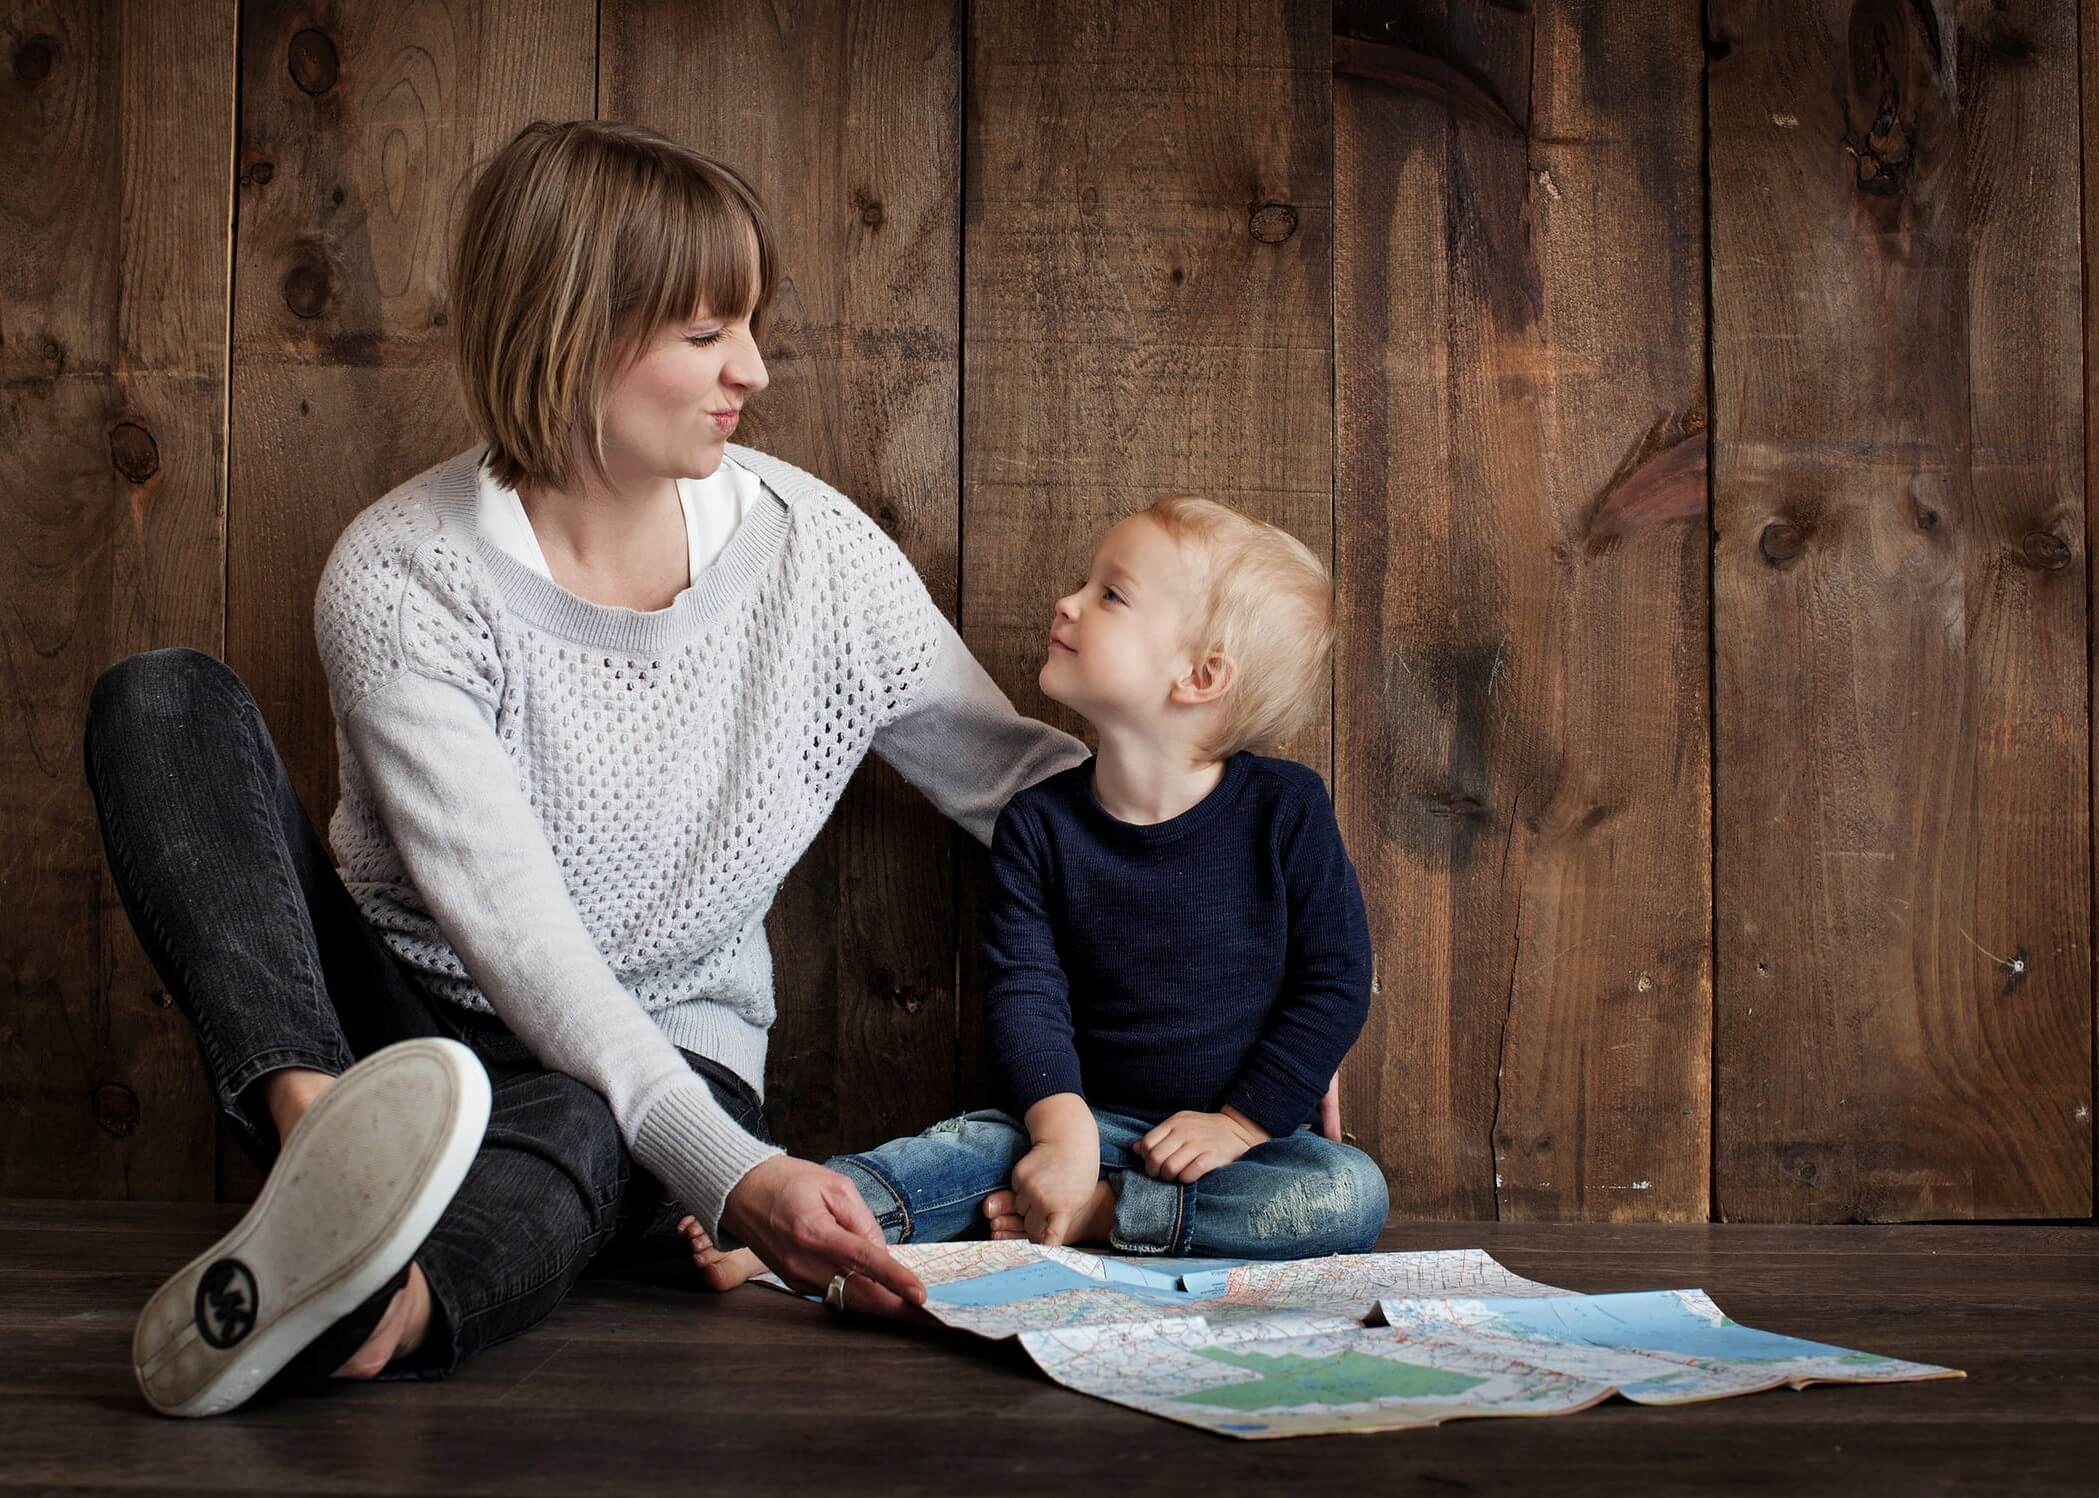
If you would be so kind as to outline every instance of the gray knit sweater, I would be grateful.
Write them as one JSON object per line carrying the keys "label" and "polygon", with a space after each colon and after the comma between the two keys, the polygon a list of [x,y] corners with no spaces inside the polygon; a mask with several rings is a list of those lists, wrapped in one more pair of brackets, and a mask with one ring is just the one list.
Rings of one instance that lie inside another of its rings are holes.
{"label": "gray knit sweater", "polygon": [[331,552],[315,602],[315,631],[337,726],[342,795],[329,829],[341,876],[371,924],[436,998],[495,1013],[548,1065],[603,1094],[632,1153],[718,1238],[724,1198],[750,1168],[777,1151],[735,1126],[677,1052],[679,1045],[730,1066],[761,1093],[774,1000],[764,915],[870,748],[983,844],[1012,794],[1086,758],[1081,741],[1019,714],[962,643],[901,550],[846,497],[798,468],[749,448],[730,448],[766,489],[701,578],[662,610],[643,612],[585,602],[480,537],[476,522],[477,445],[407,481],[354,518]]}

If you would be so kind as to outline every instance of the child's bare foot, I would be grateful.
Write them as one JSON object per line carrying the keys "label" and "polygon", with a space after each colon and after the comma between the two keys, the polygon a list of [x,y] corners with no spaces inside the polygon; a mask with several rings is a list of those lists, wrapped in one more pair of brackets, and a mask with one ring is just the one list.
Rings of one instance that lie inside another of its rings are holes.
{"label": "child's bare foot", "polygon": [[718,1292],[725,1292],[741,1285],[755,1275],[765,1271],[766,1267],[751,1249],[741,1249],[726,1253],[716,1248],[696,1219],[689,1215],[679,1223],[679,1231],[687,1238],[695,1263],[709,1289]]}
{"label": "child's bare foot", "polygon": [[[1104,1178],[1097,1183],[1093,1197],[1072,1224],[1067,1245],[1107,1244],[1114,1225],[1116,1198],[1111,1183]],[[990,1223],[990,1235],[995,1241],[1026,1240],[1028,1235],[1023,1217],[1019,1214],[1015,1195],[1010,1189],[993,1193],[983,1204],[983,1211]]]}

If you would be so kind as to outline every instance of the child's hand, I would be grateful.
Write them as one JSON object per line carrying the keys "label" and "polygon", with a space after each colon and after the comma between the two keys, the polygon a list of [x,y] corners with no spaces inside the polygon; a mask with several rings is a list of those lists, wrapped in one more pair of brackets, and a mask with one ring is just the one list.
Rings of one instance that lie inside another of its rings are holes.
{"label": "child's hand", "polygon": [[1184,1111],[1174,1114],[1148,1132],[1132,1148],[1150,1177],[1186,1184],[1197,1180],[1203,1175],[1238,1158],[1271,1136],[1242,1114],[1228,1107],[1223,1113]]}
{"label": "child's hand", "polygon": [[1023,1219],[1029,1240],[1041,1244],[1056,1246],[1071,1241],[1072,1230],[1087,1214],[1101,1177],[1097,1144],[1092,1151],[1079,1150],[1061,1142],[1045,1142],[1036,1144],[1014,1167],[1012,1181],[1016,1210]]}

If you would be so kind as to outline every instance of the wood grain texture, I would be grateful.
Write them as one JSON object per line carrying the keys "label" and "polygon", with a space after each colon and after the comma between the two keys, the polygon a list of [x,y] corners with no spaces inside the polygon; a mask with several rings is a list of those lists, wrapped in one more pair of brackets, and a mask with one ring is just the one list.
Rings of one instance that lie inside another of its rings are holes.
{"label": "wood grain texture", "polygon": [[[941,0],[702,7],[609,0],[602,7],[600,113],[651,127],[729,162],[752,180],[773,219],[786,274],[759,342],[773,383],[754,402],[738,439],[802,466],[850,496],[894,537],[951,617],[958,586],[957,534],[961,13]],[[789,1149],[818,1158],[917,1130],[953,1111],[956,1010],[953,826],[884,762],[871,755],[783,888],[768,918],[778,1012],[767,1073],[773,1126]]]}
{"label": "wood grain texture", "polygon": [[1715,410],[1718,1003],[1716,1201],[1724,1217],[1783,1220],[2081,1216],[2092,1212],[2090,887],[2086,520],[2083,482],[2076,17],[2070,4],[1822,3],[1805,6],[1715,0],[1709,20]]}
{"label": "wood grain texture", "polygon": [[311,630],[312,595],[322,566],[344,524],[384,492],[472,440],[449,365],[445,277],[454,215],[472,171],[532,118],[589,117],[593,104],[594,6],[590,0],[535,0],[526,6],[459,0],[404,9],[370,0],[344,0],[321,21],[306,12],[253,0],[243,8],[238,247],[235,297],[228,660],[253,690],[309,813],[323,830],[335,803],[331,714]]}
{"label": "wood grain texture", "polygon": [[[1083,578],[1100,538],[1115,521],[1169,492],[1196,492],[1290,531],[1324,560],[1332,551],[1331,11],[1306,0],[1275,6],[984,2],[973,7],[965,216],[964,638],[1020,710],[1093,741],[1089,725],[1036,686],[1054,601]],[[965,1093],[974,1092],[980,1051],[981,909],[971,901],[963,920]],[[1279,751],[1332,777],[1331,735],[1324,722]],[[964,888],[980,888],[983,861],[972,849]]]}
{"label": "wood grain texture", "polygon": [[[532,118],[589,117],[593,98],[593,0],[456,0],[405,8],[368,0],[341,0],[323,14],[251,0],[243,5],[232,378],[226,659],[252,690],[309,816],[324,835],[336,801],[335,754],[327,687],[312,638],[312,603],[321,568],[344,525],[388,490],[473,440],[449,367],[446,277],[453,218],[472,171]],[[248,1197],[259,1184],[251,1165],[222,1135],[220,1154],[226,1196]]]}
{"label": "wood grain texture", "polygon": [[89,689],[104,666],[139,649],[178,644],[216,653],[221,645],[233,23],[222,7],[134,0],[107,5],[0,4],[0,479],[0,884],[8,907],[0,922],[0,1190],[20,1195],[206,1198],[212,1193],[212,1116],[194,1041],[137,943],[108,873],[82,765],[81,736]]}
{"label": "wood grain texture", "polygon": [[156,1419],[140,1401],[125,1358],[131,1319],[159,1280],[231,1224],[233,1212],[201,1206],[100,1208],[0,1201],[0,1327],[11,1353],[0,1365],[0,1492],[662,1494],[667,1482],[727,1493],[1249,1495],[1288,1493],[1702,1495],[1720,1487],[1814,1498],[1875,1493],[2087,1494],[2099,1451],[2099,1411],[2091,1397],[2090,1349],[2099,1339],[2099,1257],[2090,1228],[1404,1224],[1387,1229],[1383,1249],[1484,1248],[1521,1275],[1592,1293],[1699,1286],[1745,1325],[1965,1369],[1964,1381],[1777,1391],[1668,1410],[1613,1401],[1565,1418],[1460,1421],[1429,1431],[1237,1443],[1058,1388],[1012,1344],[831,1317],[819,1307],[754,1286],[720,1297],[696,1291],[689,1265],[589,1274],[541,1327],[482,1354],[446,1383],[388,1383],[275,1402],[204,1422]]}
{"label": "wood grain texture", "polygon": [[1344,609],[1336,719],[1339,808],[1370,902],[1379,963],[1379,1005],[1343,1083],[1361,1143],[1386,1165],[1396,1210],[1423,1216],[1703,1220],[1708,1200],[1710,953],[1705,424],[1698,33],[1684,6],[1548,1],[1519,14],[1465,4],[1431,8],[1382,44],[1434,62],[1386,60],[1359,44],[1336,88],[1337,525]]}

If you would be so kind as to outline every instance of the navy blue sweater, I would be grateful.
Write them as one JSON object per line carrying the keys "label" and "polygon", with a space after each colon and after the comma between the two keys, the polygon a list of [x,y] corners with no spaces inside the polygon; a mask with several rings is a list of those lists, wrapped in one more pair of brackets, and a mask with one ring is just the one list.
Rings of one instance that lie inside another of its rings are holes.
{"label": "navy blue sweater", "polygon": [[1015,795],[996,820],[990,851],[992,882],[987,943],[986,1041],[1002,1105],[1017,1116],[1047,1095],[1077,1092],[1093,1107],[1158,1123],[1174,1111],[1236,1108],[1275,1137],[1314,1119],[1319,1100],[1368,1015],[1372,963],[1364,902],[1321,777],[1296,762],[1242,752],[1229,758],[1219,784],[1198,804],[1161,824],[1131,824],[1111,816],[1092,792],[1094,756]]}

